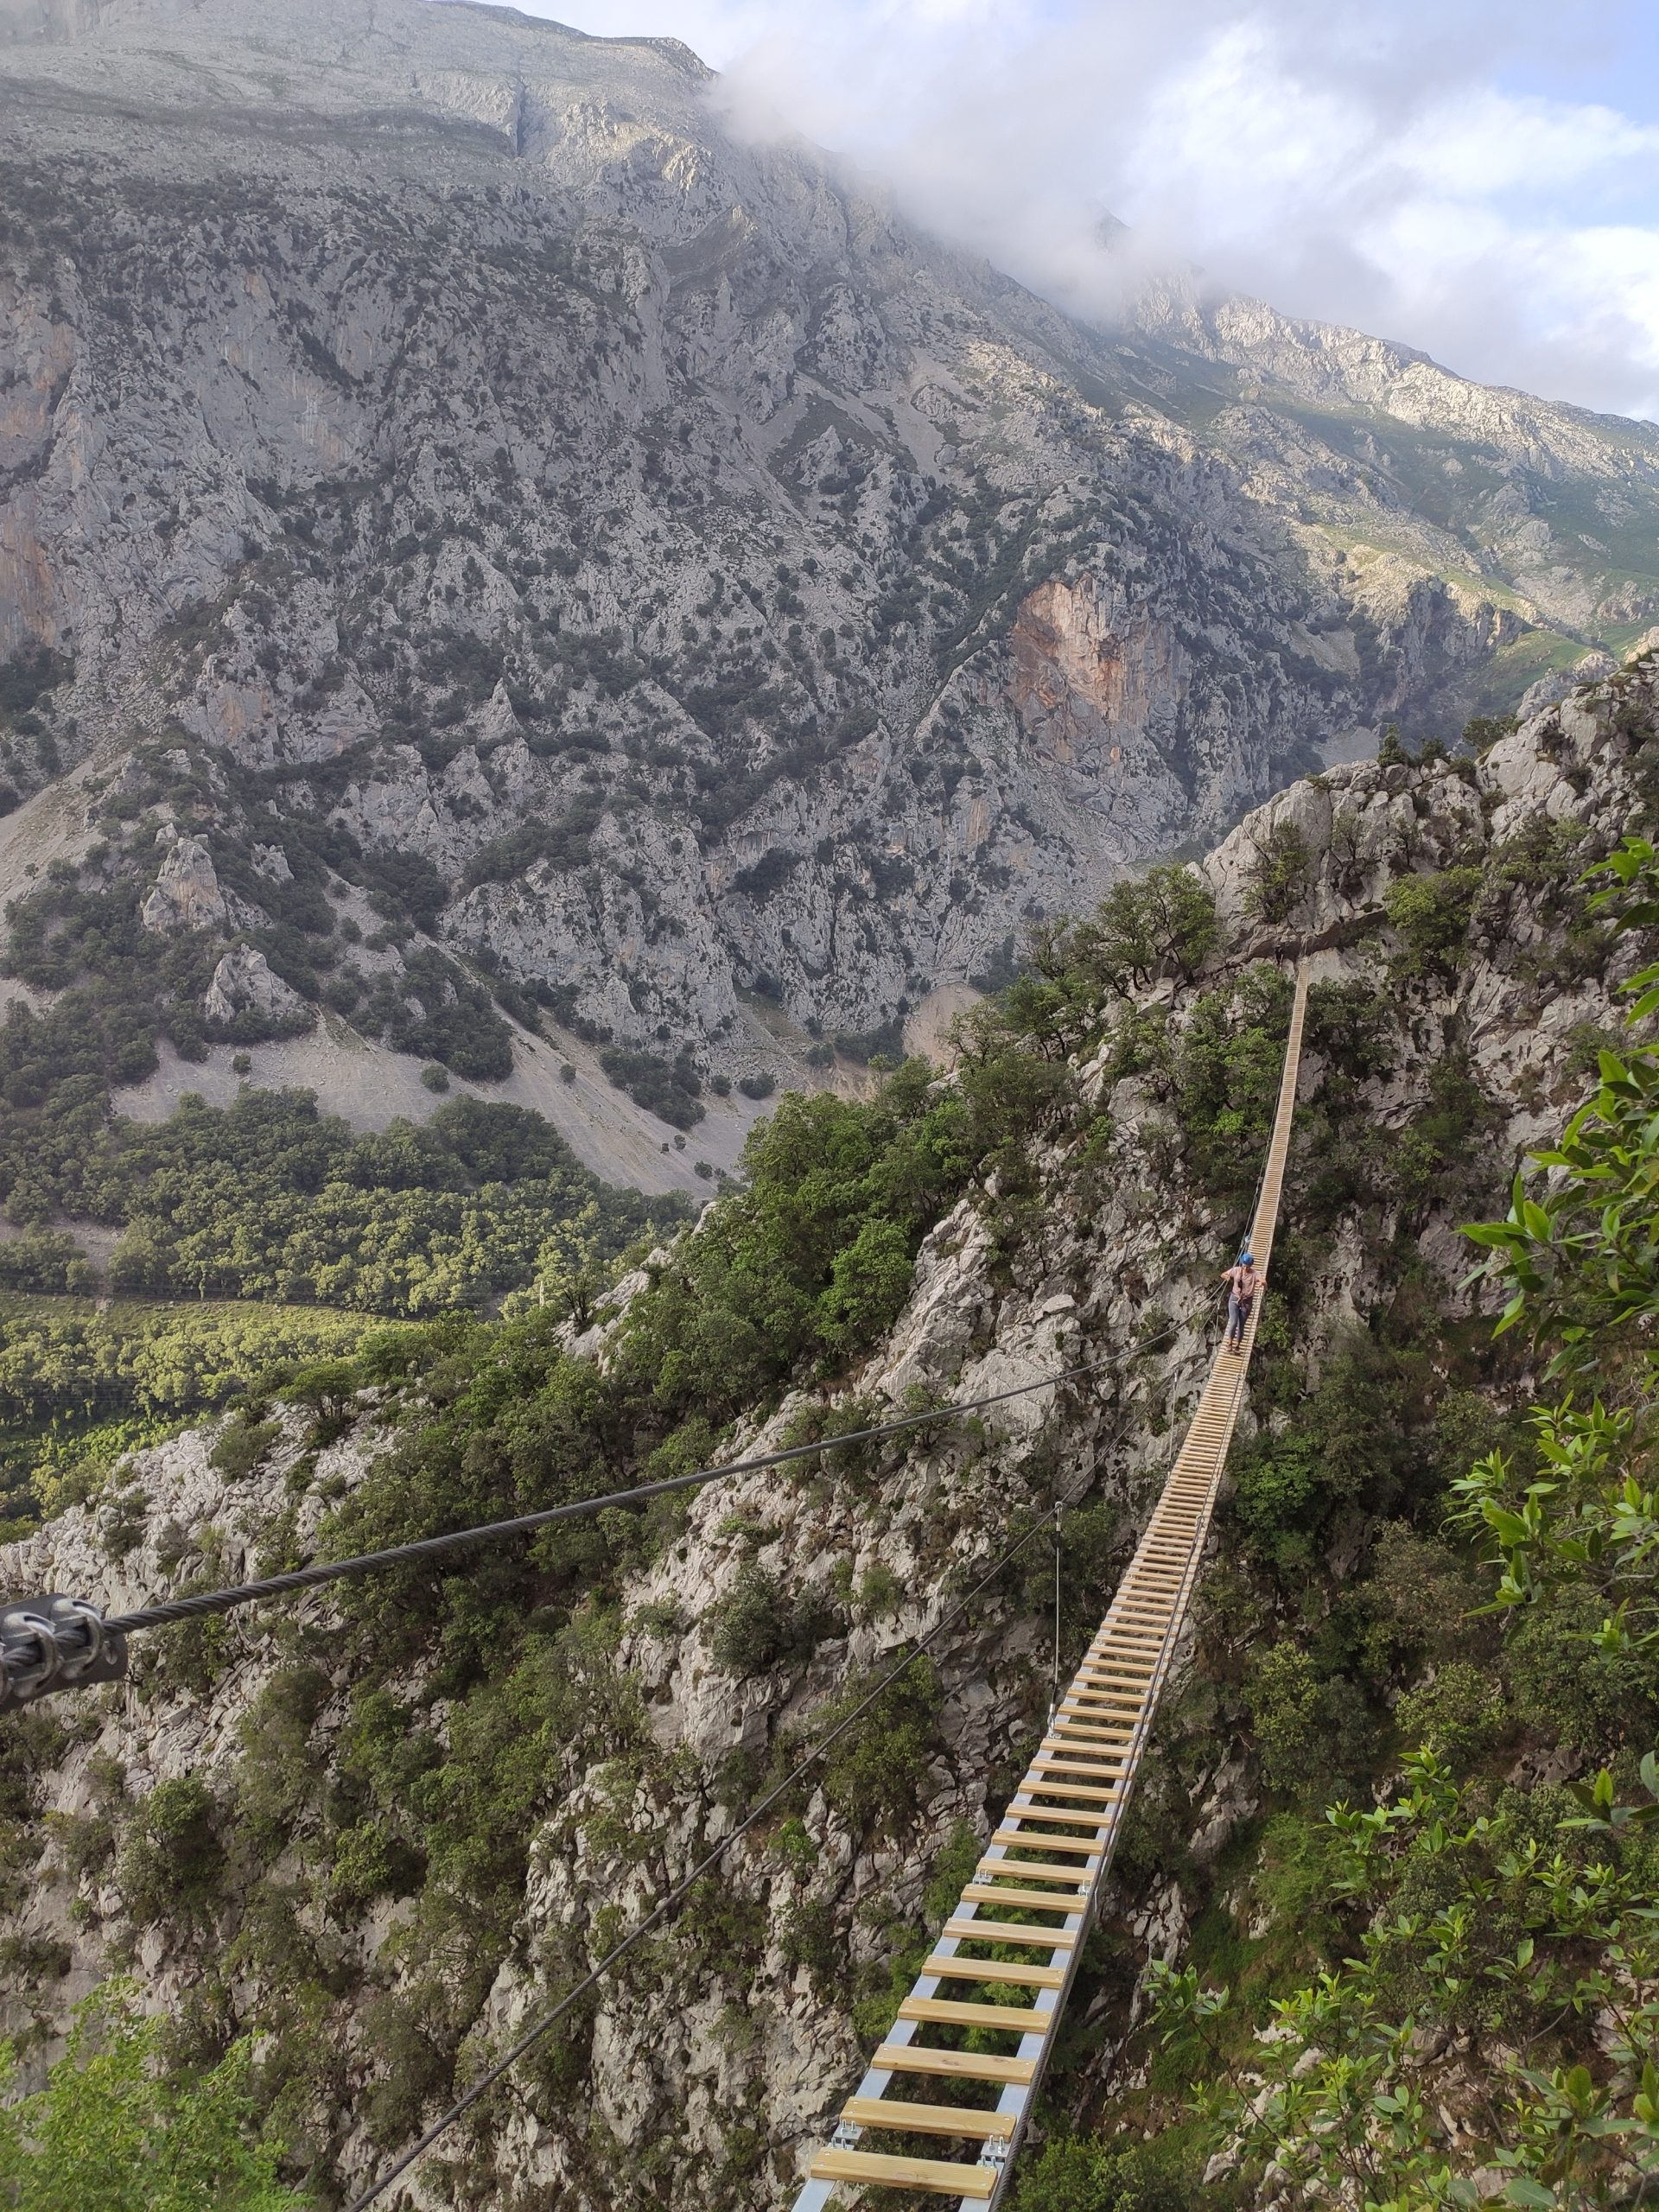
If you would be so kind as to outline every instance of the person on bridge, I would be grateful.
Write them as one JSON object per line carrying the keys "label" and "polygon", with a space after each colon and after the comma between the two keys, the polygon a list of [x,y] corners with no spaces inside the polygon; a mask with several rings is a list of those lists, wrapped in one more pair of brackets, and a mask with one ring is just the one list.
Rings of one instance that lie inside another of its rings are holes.
{"label": "person on bridge", "polygon": [[1265,1284],[1265,1274],[1255,1268],[1252,1252],[1247,1249],[1241,1252],[1237,1262],[1224,1273],[1223,1279],[1229,1287],[1229,1308],[1225,1346],[1230,1352],[1241,1354],[1244,1332],[1256,1295]]}

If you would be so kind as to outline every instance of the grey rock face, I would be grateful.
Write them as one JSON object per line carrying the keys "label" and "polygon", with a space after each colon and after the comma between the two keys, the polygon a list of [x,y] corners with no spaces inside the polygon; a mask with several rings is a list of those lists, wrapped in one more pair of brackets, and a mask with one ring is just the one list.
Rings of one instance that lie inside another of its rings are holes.
{"label": "grey rock face", "polygon": [[153,890],[141,908],[141,921],[146,929],[159,934],[217,928],[226,924],[230,913],[209,852],[199,840],[188,836],[176,839],[168,849]]}
{"label": "grey rock face", "polygon": [[208,1022],[229,1027],[245,1012],[259,1018],[262,1026],[285,1025],[308,1014],[300,995],[273,975],[263,953],[250,946],[238,944],[219,960],[203,1002],[203,1012]]}
{"label": "grey rock face", "polygon": [[1528,720],[1541,715],[1579,687],[1613,672],[1617,664],[1611,654],[1594,651],[1582,657],[1571,670],[1556,671],[1537,680],[1525,691],[1516,710],[1522,720]]}
{"label": "grey rock face", "polygon": [[[184,761],[197,786],[187,829],[270,883],[291,823],[319,850],[436,871],[417,929],[591,1033],[730,1067],[900,1019],[935,984],[995,973],[1027,918],[1088,904],[1125,867],[1214,836],[1332,741],[1397,712],[1454,724],[1543,620],[1605,619],[1592,577],[1518,596],[1492,516],[1552,575],[1568,557],[1533,511],[1536,473],[1624,505],[1639,536],[1656,483],[1655,440],[1471,386],[1372,340],[1182,303],[1110,341],[912,233],[808,150],[739,144],[722,131],[700,64],[671,41],[598,41],[503,11],[398,1],[30,0],[0,69],[10,220],[0,272],[0,653],[55,654],[41,701],[0,737],[0,776],[20,791],[90,756],[101,835],[134,742]],[[1355,409],[1405,425],[1481,485],[1478,555],[1459,536],[1459,478],[1440,472],[1447,528]]]}
{"label": "grey rock face", "polygon": [[1264,495],[1282,501],[1295,483],[1306,518],[1357,538],[1348,556],[1366,564],[1380,552],[1404,561],[1468,597],[1471,555],[1480,579],[1499,584],[1488,612],[1508,607],[1564,641],[1645,617],[1653,602],[1659,517],[1659,441],[1650,426],[1541,401],[1522,392],[1470,383],[1414,350],[1346,329],[1300,321],[1251,299],[1205,300],[1190,283],[1158,287],[1138,305],[1135,325],[1173,375],[1205,374],[1212,398],[1231,401],[1217,417],[1212,435],[1254,474]]}

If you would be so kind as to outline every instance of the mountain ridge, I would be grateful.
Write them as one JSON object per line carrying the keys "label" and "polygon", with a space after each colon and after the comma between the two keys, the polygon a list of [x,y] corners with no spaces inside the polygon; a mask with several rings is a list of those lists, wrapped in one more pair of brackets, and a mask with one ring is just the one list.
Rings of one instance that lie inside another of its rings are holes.
{"label": "mountain ridge", "polygon": [[[98,893],[143,905],[162,862],[161,833],[188,832],[235,896],[204,905],[215,963],[245,943],[305,1003],[380,1040],[415,1023],[414,969],[496,995],[499,1020],[557,1054],[689,1055],[703,1082],[861,1080],[860,1055],[891,1042],[944,989],[1005,974],[1028,924],[1087,905],[1123,869],[1198,848],[1276,785],[1395,717],[1450,737],[1659,613],[1659,464],[1641,429],[1611,453],[1565,411],[1495,399],[1437,369],[1430,428],[1337,405],[1306,366],[1302,327],[1236,302],[1225,309],[1150,302],[1141,334],[1095,332],[964,256],[913,233],[810,148],[739,143],[712,113],[701,64],[658,43],[592,39],[484,10],[353,0],[272,14],[230,0],[132,10],[60,43],[10,44],[0,82],[10,127],[0,424],[0,783],[24,804],[6,836],[18,870],[103,849]],[[167,1019],[228,1079],[207,985]],[[289,920],[255,847],[311,883]],[[1404,358],[1355,334],[1325,334],[1319,348]],[[372,957],[345,935],[398,936]]]}

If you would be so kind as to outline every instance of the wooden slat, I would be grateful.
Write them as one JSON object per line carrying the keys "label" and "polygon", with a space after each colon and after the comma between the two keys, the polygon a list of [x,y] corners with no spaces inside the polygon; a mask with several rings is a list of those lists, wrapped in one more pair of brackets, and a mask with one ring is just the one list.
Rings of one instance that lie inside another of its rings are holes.
{"label": "wooden slat", "polygon": [[932,2075],[938,2077],[992,2082],[1019,2086],[1029,2084],[1035,2077],[1035,2059],[995,2056],[981,2053],[930,2050],[914,2045],[884,2044],[879,2047],[871,2062],[872,2070],[912,2074]]}
{"label": "wooden slat", "polygon": [[997,2178],[997,2171],[990,2166],[919,2159],[831,2149],[818,2152],[809,2170],[811,2178],[912,2190],[982,2202],[988,2201]]}
{"label": "wooden slat", "polygon": [[1007,2140],[1014,2133],[1015,2120],[1012,2114],[955,2107],[903,2101],[899,2100],[855,2096],[842,2107],[842,2120],[850,2126],[969,2139]]}
{"label": "wooden slat", "polygon": [[[1109,1823],[1110,1815],[1104,1811],[1085,1813],[1069,1811],[1060,1807],[1052,1807],[1044,1804],[1020,1804],[1009,1808],[1008,1818],[1026,1822],[1030,1821],[1103,1830]],[[1115,1797],[1118,1793],[1109,1793]]]}
{"label": "wooden slat", "polygon": [[1021,2035],[1046,2032],[1052,2022],[1052,2014],[1027,2007],[1007,2006],[911,1997],[900,2005],[898,2018],[930,2024],[984,2029]]}
{"label": "wooden slat", "polygon": [[1022,1880],[1068,1884],[1075,1888],[1087,1879],[1081,1869],[1071,1866],[1047,1866],[1042,1862],[988,1858],[981,1861],[976,1870],[974,1878],[980,1880],[1015,1877]]}
{"label": "wooden slat", "polygon": [[[1109,1774],[1122,1774],[1128,1765],[1128,1755],[1122,1750],[1092,1750],[1084,1743],[1066,1743],[1065,1737],[1043,1737],[1033,1764],[1058,1774],[1098,1774],[1103,1778]],[[1066,1759],[1054,1756],[1059,1752],[1067,1752]]]}
{"label": "wooden slat", "polygon": [[965,1942],[996,1942],[1051,1948],[1071,1948],[1077,1943],[1077,1932],[1033,1927],[1027,1924],[1006,1923],[978,1919],[963,1919],[947,1922],[944,1933],[946,1937]]}
{"label": "wooden slat", "polygon": [[[1059,1789],[1070,1789],[1073,1780],[1088,1776],[1088,1784],[1077,1787],[1071,1793],[1085,1799],[1101,1793],[1114,1798],[1122,1792],[1127,1770],[1122,1761],[1103,1762],[1084,1757],[1061,1758],[1040,1750],[1033,1760],[1020,1790],[1034,1784]],[[1051,1783],[1043,1779],[1051,1776],[1056,1778]]]}
{"label": "wooden slat", "polygon": [[949,1955],[934,1954],[923,1962],[921,1974],[942,1980],[995,1983],[1057,1990],[1065,1986],[1065,1970],[1059,1967],[998,1961],[961,1961]]}
{"label": "wooden slat", "polygon": [[1086,1891],[1071,1896],[1029,1890],[1004,1888],[988,1884],[969,1883],[962,1892],[963,1903],[996,1904],[1008,1907],[1067,1912],[1076,1910],[1085,1901]]}

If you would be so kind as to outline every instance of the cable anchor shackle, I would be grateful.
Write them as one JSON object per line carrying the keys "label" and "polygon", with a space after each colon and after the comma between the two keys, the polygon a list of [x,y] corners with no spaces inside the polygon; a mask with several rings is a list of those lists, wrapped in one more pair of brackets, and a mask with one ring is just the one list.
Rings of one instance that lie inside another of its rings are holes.
{"label": "cable anchor shackle", "polygon": [[53,1592],[45,1596],[0,1602],[0,1714],[21,1707],[54,1691],[121,1679],[128,1668],[125,1635],[107,1630],[98,1609],[87,1601]]}

